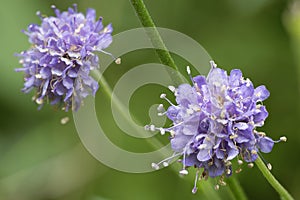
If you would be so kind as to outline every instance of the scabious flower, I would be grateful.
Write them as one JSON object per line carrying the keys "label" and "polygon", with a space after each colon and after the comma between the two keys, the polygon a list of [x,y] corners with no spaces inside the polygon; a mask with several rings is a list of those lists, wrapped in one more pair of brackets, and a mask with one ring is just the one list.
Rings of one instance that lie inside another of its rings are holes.
{"label": "scabious flower", "polygon": [[[245,161],[249,167],[253,167],[253,163],[261,152],[268,153],[272,150],[274,143],[281,141],[286,141],[286,137],[281,137],[279,141],[275,141],[268,137],[262,132],[257,131],[256,128],[264,125],[264,122],[268,115],[266,107],[261,103],[271,95],[264,85],[255,88],[250,80],[243,78],[241,70],[236,69],[232,70],[229,75],[223,70],[217,67],[215,63],[211,60],[211,69],[207,77],[201,76],[192,77],[193,85],[183,84],[176,88],[170,85],[170,89],[175,95],[177,105],[172,104],[165,94],[161,94],[161,98],[165,99],[171,104],[165,113],[162,104],[158,107],[159,115],[165,115],[173,122],[173,126],[168,128],[159,128],[149,124],[145,128],[152,131],[158,130],[163,134],[168,131],[171,135],[170,140],[174,155],[158,163],[152,163],[152,168],[159,169],[160,164],[167,166],[169,161],[180,156],[183,167],[179,174],[185,175],[188,174],[187,167],[193,166],[197,169],[195,183],[192,193],[196,193],[197,188],[196,184],[199,177],[199,170],[204,169],[200,178],[216,177],[220,176],[219,185],[225,185],[224,178],[232,175],[232,160],[237,157],[240,165]],[[242,169],[240,168],[236,170],[237,174]],[[188,72],[190,75],[190,69],[188,68]],[[220,188],[217,183],[216,188]],[[270,163],[267,167],[271,168]]]}
{"label": "scabious flower", "polygon": [[86,15],[76,11],[78,7],[74,4],[74,8],[69,8],[68,11],[60,12],[54,5],[52,7],[56,15],[55,17],[46,17],[37,12],[41,19],[41,25],[34,24],[30,24],[24,33],[29,37],[29,41],[32,45],[29,50],[21,52],[18,56],[21,57],[20,62],[24,67],[15,71],[23,71],[25,75],[24,80],[25,82],[22,91],[26,93],[36,88],[36,93],[33,99],[36,103],[42,106],[47,101],[53,105],[57,104],[63,107],[66,111],[70,108],[77,111],[82,103],[83,98],[90,94],[95,95],[98,88],[98,84],[90,75],[90,71],[99,67],[99,59],[96,52],[105,52],[102,50],[109,46],[112,41],[112,28],[111,24],[103,28],[102,18],[96,19],[96,13],[94,9],[87,9]]}

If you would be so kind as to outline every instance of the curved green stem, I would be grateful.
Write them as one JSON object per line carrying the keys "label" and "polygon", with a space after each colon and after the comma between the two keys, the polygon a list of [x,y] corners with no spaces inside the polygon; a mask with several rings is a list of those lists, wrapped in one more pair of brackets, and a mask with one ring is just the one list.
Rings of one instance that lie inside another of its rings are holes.
{"label": "curved green stem", "polygon": [[276,179],[272,174],[265,164],[264,163],[260,157],[258,157],[258,158],[255,162],[259,169],[274,189],[278,192],[282,199],[287,200],[293,200],[293,198],[288,192]]}
{"label": "curved green stem", "polygon": [[173,71],[168,71],[171,77],[175,84],[175,85],[179,85],[185,81],[180,77],[178,72],[179,70],[173,59],[170,54],[161,37],[150,15],[143,1],[144,0],[130,0],[135,10],[138,17],[139,17],[141,24],[142,22],[143,27],[151,27],[151,29],[146,29],[146,32],[151,41],[151,42],[155,48],[155,50],[162,64],[169,66],[175,70],[175,72]]}

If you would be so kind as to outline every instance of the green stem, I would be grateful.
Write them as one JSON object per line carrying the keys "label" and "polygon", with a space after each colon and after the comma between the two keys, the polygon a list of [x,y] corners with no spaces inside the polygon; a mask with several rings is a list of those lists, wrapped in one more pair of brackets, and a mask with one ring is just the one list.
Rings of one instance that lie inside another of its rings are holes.
{"label": "green stem", "polygon": [[163,41],[152,19],[143,1],[144,0],[130,0],[143,27],[151,27],[151,29],[145,29],[148,36],[149,37],[162,64],[166,65],[174,69],[176,71],[168,71],[172,79],[176,85],[178,85],[184,82],[184,81],[180,75],[179,77],[179,70],[173,59],[170,54]]}
{"label": "green stem", "polygon": [[236,178],[232,177],[231,177],[229,178],[228,178],[227,182],[235,198],[235,199],[240,200],[247,200],[247,198],[239,182]]}
{"label": "green stem", "polygon": [[274,189],[278,192],[282,199],[287,200],[293,200],[293,198],[288,192],[276,179],[269,170],[260,157],[258,157],[258,158],[255,162],[259,169]]}

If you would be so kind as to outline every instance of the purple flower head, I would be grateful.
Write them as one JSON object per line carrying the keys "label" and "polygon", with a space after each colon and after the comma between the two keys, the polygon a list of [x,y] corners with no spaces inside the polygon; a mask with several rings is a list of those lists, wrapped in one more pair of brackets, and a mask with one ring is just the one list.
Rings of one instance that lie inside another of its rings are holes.
{"label": "purple flower head", "polygon": [[[229,75],[223,70],[217,67],[215,63],[211,61],[211,69],[207,77],[199,76],[192,78],[193,85],[183,84],[177,88],[171,87],[176,99],[176,106],[167,99],[165,94],[160,96],[172,104],[164,113],[172,122],[173,126],[166,128],[155,128],[153,124],[151,130],[160,130],[161,133],[170,132],[171,135],[170,140],[171,146],[174,152],[173,156],[163,161],[164,163],[169,161],[175,157],[182,157],[181,161],[184,168],[179,172],[182,174],[188,174],[186,168],[192,166],[197,167],[197,174],[196,179],[198,179],[199,169],[203,170],[200,178],[215,177],[220,176],[220,185],[224,184],[224,176],[230,177],[232,173],[232,160],[237,157],[240,165],[243,161],[251,163],[248,165],[253,167],[253,163],[261,152],[266,153],[270,153],[275,142],[286,141],[286,137],[282,137],[279,141],[274,141],[262,132],[258,132],[255,128],[263,126],[264,122],[268,115],[266,107],[261,103],[271,95],[264,85],[255,88],[250,80],[243,78],[241,71],[236,69],[231,71]],[[152,165],[158,169],[160,163]],[[145,129],[150,129],[148,124]],[[196,191],[196,183],[193,190]],[[190,69],[188,68],[188,72],[190,75]],[[238,168],[236,172],[241,171]]]}
{"label": "purple flower head", "polygon": [[24,67],[15,71],[23,71],[25,75],[24,80],[25,82],[22,91],[26,93],[36,88],[36,93],[33,99],[42,106],[45,102],[49,101],[52,105],[57,104],[62,105],[66,111],[70,108],[77,111],[82,103],[83,98],[90,94],[95,95],[98,88],[98,84],[90,75],[90,71],[99,67],[99,59],[96,53],[101,52],[110,45],[112,41],[112,26],[103,27],[102,22],[102,18],[96,19],[96,13],[94,9],[87,9],[86,15],[76,11],[78,7],[75,5],[67,11],[61,12],[54,5],[52,7],[56,15],[55,17],[44,17],[38,11],[37,14],[41,19],[41,25],[34,24],[30,24],[24,33],[29,37],[29,42],[32,44],[29,50],[21,52],[18,56],[21,57],[20,62]]}

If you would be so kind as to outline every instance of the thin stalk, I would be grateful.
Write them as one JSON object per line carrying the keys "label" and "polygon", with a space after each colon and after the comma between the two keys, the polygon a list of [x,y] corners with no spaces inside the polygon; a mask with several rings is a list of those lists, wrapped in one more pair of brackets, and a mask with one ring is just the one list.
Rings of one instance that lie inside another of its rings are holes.
{"label": "thin stalk", "polygon": [[148,36],[149,37],[162,64],[166,65],[174,69],[176,71],[168,71],[169,74],[173,81],[174,81],[175,85],[179,85],[183,83],[184,81],[180,75],[179,74],[179,70],[173,59],[170,54],[161,37],[150,15],[143,1],[144,0],[130,0],[143,27],[151,27],[151,29],[145,29]]}
{"label": "thin stalk", "polygon": [[260,157],[258,157],[258,158],[255,162],[259,169],[270,184],[278,193],[281,197],[282,199],[287,200],[293,200],[293,198],[289,193],[276,179],[272,174]]}

